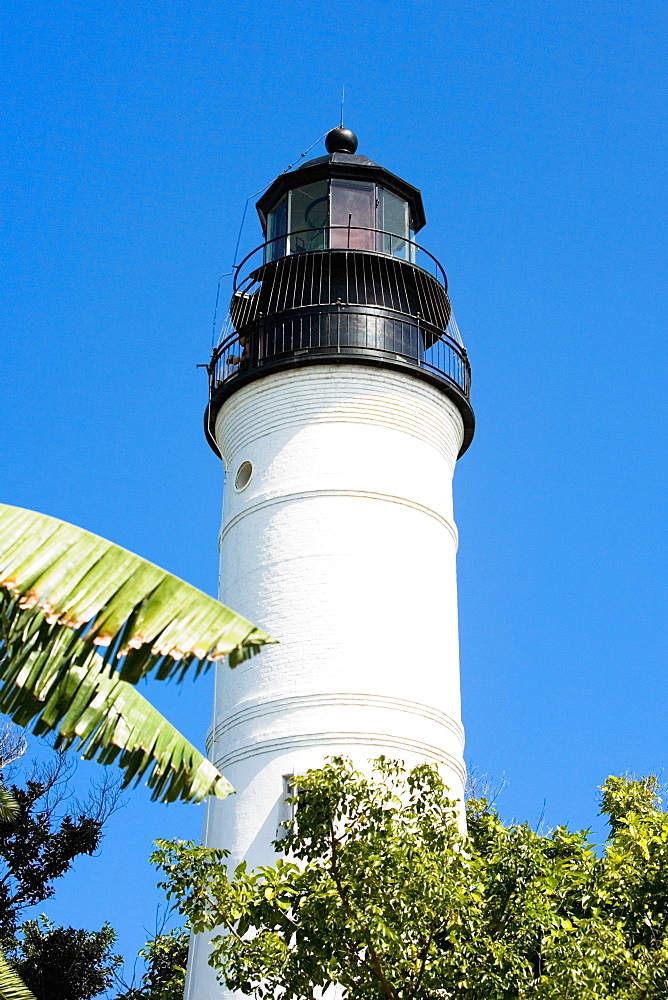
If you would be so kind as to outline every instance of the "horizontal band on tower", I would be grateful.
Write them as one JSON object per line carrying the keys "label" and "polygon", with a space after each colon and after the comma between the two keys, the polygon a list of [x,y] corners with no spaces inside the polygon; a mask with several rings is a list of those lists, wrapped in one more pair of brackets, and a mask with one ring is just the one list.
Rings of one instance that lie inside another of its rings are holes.
{"label": "horizontal band on tower", "polygon": [[235,727],[259,718],[307,709],[328,707],[334,709],[344,706],[354,706],[364,708],[398,711],[405,715],[415,715],[436,723],[451,731],[463,748],[464,744],[464,730],[458,720],[437,709],[422,703],[387,696],[358,693],[319,693],[315,694],[291,696],[253,704],[232,714],[210,729],[206,739],[207,752],[210,752],[214,742],[219,742],[222,736]]}
{"label": "horizontal band on tower", "polygon": [[[239,451],[258,439],[279,430],[322,423],[362,423],[399,431],[427,443],[454,465],[461,444],[462,420],[457,408],[440,391],[402,374],[372,371],[361,367],[352,375],[336,367],[335,378],[325,365],[297,371],[272,374],[237,391],[223,406],[216,422],[216,437],[224,460],[227,464]],[[452,414],[452,423],[442,419],[444,409]],[[250,407],[253,419],[247,415]]]}
{"label": "horizontal band on tower", "polygon": [[453,539],[456,549],[458,545],[458,532],[455,524],[434,510],[416,502],[401,497],[367,491],[323,489],[321,490],[303,491],[271,497],[249,506],[230,519],[221,529],[218,542],[220,548],[227,533],[240,521],[247,516],[269,506],[306,499],[331,498],[349,497],[376,500],[397,504],[413,509],[434,519],[449,531]]}
{"label": "horizontal band on tower", "polygon": [[230,766],[256,756],[328,746],[355,745],[366,745],[388,749],[414,753],[427,760],[446,765],[460,777],[463,783],[466,779],[466,768],[463,761],[434,746],[404,738],[380,733],[340,732],[325,732],[299,735],[258,742],[241,747],[212,762],[221,771]]}

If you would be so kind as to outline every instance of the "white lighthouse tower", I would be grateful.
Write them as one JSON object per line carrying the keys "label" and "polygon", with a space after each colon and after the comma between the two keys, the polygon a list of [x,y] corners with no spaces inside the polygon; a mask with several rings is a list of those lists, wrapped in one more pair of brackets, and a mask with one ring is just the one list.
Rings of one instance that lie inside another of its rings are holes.
{"label": "white lighthouse tower", "polygon": [[[326,137],[327,154],[277,178],[257,204],[266,242],[238,267],[230,310],[231,331],[215,351],[210,369],[211,397],[205,420],[207,439],[226,467],[220,542],[220,599],[280,641],[235,670],[218,667],[213,725],[208,742],[209,756],[235,786],[236,796],[208,804],[206,844],[230,849],[232,866],[245,858],[250,867],[271,863],[291,778],[335,755],[349,756],[362,768],[381,754],[413,764],[436,762],[455,799],[462,799],[465,776],[460,702],[456,570],[457,531],[453,516],[452,481],[455,464],[473,437],[474,419],[469,400],[470,367],[450,309],[445,273],[434,257],[412,240],[426,222],[419,190],[357,152],[357,138],[348,129],[336,128]],[[207,964],[207,939],[195,939],[191,957],[187,1000],[212,1000],[225,993]]]}

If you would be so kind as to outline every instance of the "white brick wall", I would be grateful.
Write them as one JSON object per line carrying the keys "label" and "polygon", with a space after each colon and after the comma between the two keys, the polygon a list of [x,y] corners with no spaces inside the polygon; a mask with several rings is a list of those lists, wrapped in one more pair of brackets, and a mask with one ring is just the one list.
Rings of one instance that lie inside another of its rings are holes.
{"label": "white brick wall", "polygon": [[[226,468],[221,546],[220,598],[281,641],[233,672],[223,665],[218,670],[214,723],[208,742],[210,755],[236,787],[237,795],[209,806],[205,842],[233,850],[232,864],[245,857],[251,866],[271,862],[284,776],[316,766],[333,753],[351,756],[360,767],[381,753],[410,763],[437,761],[456,798],[461,797],[464,777],[460,707],[455,553],[458,539],[452,511],[452,477],[464,430],[459,412],[439,390],[407,374],[358,366],[321,365],[267,376],[239,390],[224,404],[217,419],[216,436]],[[187,997],[198,1000],[222,996],[206,963],[206,942],[202,939],[192,957]],[[252,462],[253,478],[241,493],[233,485],[241,462]]]}

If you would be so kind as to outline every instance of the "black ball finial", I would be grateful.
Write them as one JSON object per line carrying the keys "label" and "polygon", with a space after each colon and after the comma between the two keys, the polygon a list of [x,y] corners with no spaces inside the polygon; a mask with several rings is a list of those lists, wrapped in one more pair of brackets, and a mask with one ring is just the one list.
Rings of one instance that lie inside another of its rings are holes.
{"label": "black ball finial", "polygon": [[325,139],[325,144],[327,151],[331,154],[339,152],[355,154],[358,146],[358,139],[354,132],[341,126],[333,129],[327,135]]}

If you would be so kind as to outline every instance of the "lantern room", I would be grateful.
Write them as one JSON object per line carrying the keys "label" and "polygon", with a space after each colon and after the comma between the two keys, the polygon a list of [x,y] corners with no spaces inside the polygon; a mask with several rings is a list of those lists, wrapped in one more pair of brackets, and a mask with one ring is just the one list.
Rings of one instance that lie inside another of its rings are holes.
{"label": "lantern room", "polygon": [[308,251],[347,248],[380,252],[403,259],[414,260],[413,233],[408,202],[379,184],[366,180],[334,179],[315,182],[294,188],[285,194],[267,216],[267,229],[266,261],[270,261],[289,254]]}
{"label": "lantern room", "polygon": [[366,157],[356,155],[357,139],[349,129],[337,128],[327,135],[328,156],[310,161],[294,172],[280,175],[256,205],[266,238],[265,257],[266,262],[294,253],[334,249],[354,249],[381,253],[414,262],[416,252],[412,237],[426,222],[419,190]]}

